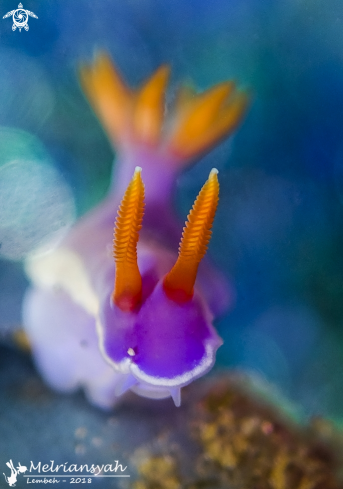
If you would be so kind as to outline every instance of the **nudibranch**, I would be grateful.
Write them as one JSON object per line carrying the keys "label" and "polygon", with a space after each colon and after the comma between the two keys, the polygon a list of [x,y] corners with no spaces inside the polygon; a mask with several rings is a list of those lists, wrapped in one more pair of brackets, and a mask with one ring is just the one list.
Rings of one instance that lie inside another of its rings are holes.
{"label": "nudibranch", "polygon": [[88,214],[82,217],[60,244],[47,255],[36,254],[26,261],[26,270],[32,282],[23,304],[23,321],[37,366],[48,383],[56,389],[65,392],[83,388],[90,401],[101,407],[111,407],[122,393],[131,390],[142,396],[153,398],[172,397],[176,405],[181,405],[180,389],[211,369],[214,363],[216,351],[222,342],[212,324],[215,317],[227,308],[229,297],[225,279],[204,260],[218,201],[219,187],[216,169],[212,169],[189,214],[183,232],[172,210],[172,187],[181,169],[233,131],[243,116],[247,103],[247,94],[236,89],[233,82],[221,83],[199,95],[187,87],[181,87],[171,108],[165,109],[165,95],[169,74],[168,66],[160,67],[141,88],[135,91],[127,86],[107,55],[99,54],[91,66],[81,68],[81,81],[84,89],[117,152],[111,187],[107,198]]}

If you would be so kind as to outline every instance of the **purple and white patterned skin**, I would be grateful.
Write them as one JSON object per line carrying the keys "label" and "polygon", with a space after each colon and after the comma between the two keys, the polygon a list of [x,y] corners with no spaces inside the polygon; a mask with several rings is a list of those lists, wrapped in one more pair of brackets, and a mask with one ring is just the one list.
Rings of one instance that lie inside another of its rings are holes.
{"label": "purple and white patterned skin", "polygon": [[[206,250],[218,198],[217,170],[212,170],[189,215],[178,255],[177,251],[183,227],[174,214],[171,203],[174,183],[181,169],[232,131],[245,111],[247,95],[234,90],[232,83],[221,84],[200,95],[179,91],[178,110],[165,117],[164,98],[168,70],[162,66],[135,95],[126,86],[106,55],[100,55],[91,67],[84,68],[81,75],[85,90],[118,152],[110,192],[106,199],[88,214],[82,217],[57,248],[45,255],[35,254],[26,261],[26,271],[32,283],[23,303],[23,321],[37,367],[48,384],[61,392],[71,392],[82,387],[92,403],[103,408],[111,408],[119,396],[129,389],[142,396],[159,399],[171,396],[177,406],[181,403],[180,389],[211,369],[215,361],[215,354],[222,341],[213,327],[213,319],[225,311],[230,304],[230,289],[223,276],[204,261],[198,266]],[[113,229],[118,208],[114,244]]]}

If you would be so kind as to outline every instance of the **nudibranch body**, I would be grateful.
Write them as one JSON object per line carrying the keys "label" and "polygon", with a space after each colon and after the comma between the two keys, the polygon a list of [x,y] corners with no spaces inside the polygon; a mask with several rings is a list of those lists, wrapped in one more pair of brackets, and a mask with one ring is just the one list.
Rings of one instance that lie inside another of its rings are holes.
{"label": "nudibranch body", "polygon": [[[181,228],[172,211],[171,199],[174,182],[181,169],[232,131],[244,113],[247,101],[246,94],[236,91],[233,82],[222,83],[199,95],[184,87],[180,89],[172,112],[166,116],[164,99],[169,71],[164,65],[135,93],[126,86],[106,55],[99,55],[92,67],[84,67],[80,73],[83,86],[118,153],[109,196],[98,207],[82,218],[55,250],[46,255],[33,257],[26,262],[26,269],[34,285],[26,295],[23,310],[24,322],[36,363],[48,383],[58,390],[69,391],[82,387],[92,402],[103,407],[111,407],[118,396],[129,389],[145,397],[159,398],[172,397],[176,405],[180,405],[180,389],[209,370],[213,366],[216,350],[222,343],[212,324],[214,317],[225,310],[229,298],[224,278],[206,263],[200,263],[206,252],[218,200],[219,188],[217,170],[213,169],[195,201],[185,225],[177,254]],[[113,222],[118,208],[117,216],[113,233]]]}

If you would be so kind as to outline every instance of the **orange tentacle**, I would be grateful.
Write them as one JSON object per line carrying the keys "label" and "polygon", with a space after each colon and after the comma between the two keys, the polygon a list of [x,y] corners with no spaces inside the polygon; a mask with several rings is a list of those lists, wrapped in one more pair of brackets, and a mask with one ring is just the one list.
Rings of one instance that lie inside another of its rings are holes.
{"label": "orange tentacle", "polygon": [[113,251],[116,266],[114,291],[112,297],[113,301],[118,307],[124,311],[132,311],[140,303],[142,294],[142,281],[137,262],[137,245],[139,237],[139,231],[142,226],[142,222],[144,211],[144,185],[141,176],[141,168],[136,167],[135,172],[122,200],[119,208],[114,230]]}
{"label": "orange tentacle", "polygon": [[206,252],[211,235],[211,230],[219,198],[219,186],[216,169],[212,169],[208,179],[200,191],[190,212],[181,239],[178,258],[172,270],[165,276],[163,284],[166,293],[168,297],[177,302],[181,303],[191,299],[198,269],[199,264]]}

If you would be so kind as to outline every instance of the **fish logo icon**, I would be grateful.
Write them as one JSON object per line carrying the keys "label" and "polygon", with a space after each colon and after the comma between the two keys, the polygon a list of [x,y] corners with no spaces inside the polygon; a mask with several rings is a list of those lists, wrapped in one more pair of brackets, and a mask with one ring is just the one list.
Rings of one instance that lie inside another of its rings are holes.
{"label": "fish logo icon", "polygon": [[14,467],[12,460],[8,461],[10,462],[6,462],[6,465],[10,468],[11,472],[12,473],[8,476],[7,476],[3,473],[5,480],[11,488],[16,486],[17,479],[17,475],[20,473],[24,473],[28,470],[26,466],[22,466],[19,461],[19,463],[17,468]]}
{"label": "fish logo icon", "polygon": [[28,10],[23,9],[23,5],[19,2],[18,8],[9,12],[3,16],[3,19],[7,18],[11,16],[13,17],[13,21],[12,30],[14,31],[18,28],[20,32],[23,27],[27,32],[29,30],[28,21],[29,16],[30,16],[37,19],[39,18],[32,12]]}

